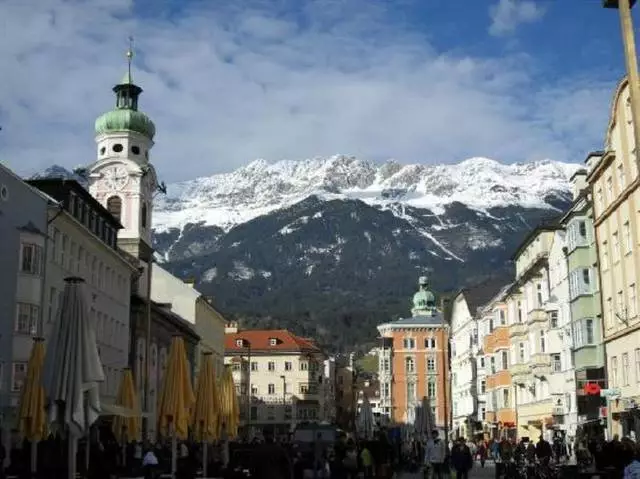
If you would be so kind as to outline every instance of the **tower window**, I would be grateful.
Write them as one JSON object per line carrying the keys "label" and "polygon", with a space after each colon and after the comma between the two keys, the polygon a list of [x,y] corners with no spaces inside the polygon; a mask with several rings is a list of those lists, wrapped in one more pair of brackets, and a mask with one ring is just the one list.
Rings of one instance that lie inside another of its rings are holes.
{"label": "tower window", "polygon": [[114,144],[112,148],[114,152],[118,153],[123,151],[123,145],[121,144]]}
{"label": "tower window", "polygon": [[147,206],[146,202],[142,202],[141,213],[141,224],[142,228],[146,228],[147,226]]}
{"label": "tower window", "polygon": [[107,201],[107,209],[112,216],[120,222],[121,217],[122,205],[122,201],[120,197],[116,196],[111,196]]}
{"label": "tower window", "polygon": [[133,145],[131,148],[131,152],[136,155],[140,154],[140,147],[136,145]]}
{"label": "tower window", "polygon": [[106,152],[106,146],[105,148],[104,146],[100,148],[100,155],[104,155]]}

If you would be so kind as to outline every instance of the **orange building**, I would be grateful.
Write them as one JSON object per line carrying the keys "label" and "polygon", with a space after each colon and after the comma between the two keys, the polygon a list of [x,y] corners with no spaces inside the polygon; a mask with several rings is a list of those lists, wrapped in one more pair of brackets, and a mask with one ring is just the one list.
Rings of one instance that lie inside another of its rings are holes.
{"label": "orange building", "polygon": [[484,424],[489,435],[494,438],[506,437],[515,437],[516,425],[516,414],[511,374],[509,370],[510,360],[510,340],[507,305],[505,301],[508,287],[505,287],[494,299],[483,308],[480,327],[484,330],[483,350],[486,378],[486,410]]}
{"label": "orange building", "polygon": [[443,438],[448,426],[448,419],[451,415],[450,406],[449,373],[448,329],[442,312],[437,309],[434,295],[428,288],[427,278],[421,277],[419,283],[419,291],[414,295],[412,313],[411,317],[379,325],[378,330],[381,336],[380,365],[379,371],[380,389],[380,406],[383,413],[388,415],[393,423],[400,424],[412,423],[416,408],[425,396],[429,399],[432,417]]}

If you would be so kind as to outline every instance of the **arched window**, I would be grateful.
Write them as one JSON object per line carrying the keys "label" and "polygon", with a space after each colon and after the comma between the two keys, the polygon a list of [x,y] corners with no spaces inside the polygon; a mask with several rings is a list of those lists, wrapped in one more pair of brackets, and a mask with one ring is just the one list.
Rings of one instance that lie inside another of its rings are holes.
{"label": "arched window", "polygon": [[146,202],[142,202],[141,211],[141,224],[142,228],[146,228],[147,226],[147,206]]}
{"label": "arched window", "polygon": [[117,220],[120,221],[121,217],[122,207],[122,199],[118,196],[113,196],[107,199],[107,209],[112,216]]}

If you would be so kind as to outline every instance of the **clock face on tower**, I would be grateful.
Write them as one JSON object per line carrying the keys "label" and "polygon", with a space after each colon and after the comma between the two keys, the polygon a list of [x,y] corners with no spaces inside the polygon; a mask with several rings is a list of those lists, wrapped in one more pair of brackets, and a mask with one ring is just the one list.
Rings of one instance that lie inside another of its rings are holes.
{"label": "clock face on tower", "polygon": [[107,169],[104,174],[105,182],[106,186],[113,190],[120,190],[125,187],[129,179],[129,175],[127,171],[124,167],[120,166],[115,166]]}

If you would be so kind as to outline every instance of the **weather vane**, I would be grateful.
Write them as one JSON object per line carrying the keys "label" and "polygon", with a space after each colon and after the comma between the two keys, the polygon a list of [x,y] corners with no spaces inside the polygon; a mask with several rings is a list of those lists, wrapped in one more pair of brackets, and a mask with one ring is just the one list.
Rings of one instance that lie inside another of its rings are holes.
{"label": "weather vane", "polygon": [[128,69],[129,77],[131,77],[131,68],[132,60],[134,55],[133,48],[133,44],[134,40],[133,36],[129,36],[128,38],[129,42],[129,47],[126,53],[127,60],[128,64]]}

